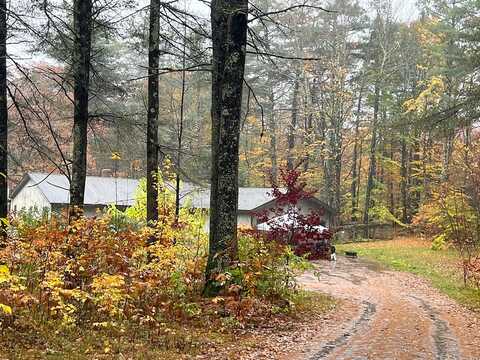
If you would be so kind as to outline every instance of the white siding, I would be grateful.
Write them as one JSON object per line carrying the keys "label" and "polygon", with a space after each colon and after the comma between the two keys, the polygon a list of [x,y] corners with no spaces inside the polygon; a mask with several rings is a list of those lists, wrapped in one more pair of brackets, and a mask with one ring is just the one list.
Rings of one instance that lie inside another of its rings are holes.
{"label": "white siding", "polygon": [[204,218],[204,223],[203,230],[207,233],[209,233],[210,219],[210,217],[208,213],[207,213]]}
{"label": "white siding", "polygon": [[252,221],[251,217],[249,214],[243,213],[238,213],[237,222],[237,226],[247,227],[251,227],[252,225],[251,221]]}
{"label": "white siding", "polygon": [[[304,215],[308,215],[313,212],[321,210],[320,206],[316,202],[304,199],[302,199],[298,202],[297,207],[300,213]],[[278,216],[276,213],[271,213],[270,209],[273,205],[269,203],[264,206],[264,209],[260,209],[259,211],[266,210],[267,212],[267,217],[270,218]],[[322,219],[326,227],[330,227],[331,223],[331,219],[328,213],[326,211]]]}
{"label": "white siding", "polygon": [[[302,199],[302,201],[301,199],[297,205],[297,206],[300,210],[300,214],[306,215],[310,214],[313,212],[321,210],[314,202],[308,200]],[[330,219],[326,212],[323,214],[322,219],[324,222],[326,227],[330,227]]]}
{"label": "white siding", "polygon": [[48,209],[46,210],[51,211],[51,205],[43,194],[37,186],[31,186],[35,184],[31,179],[16,195],[11,201],[11,206],[10,208],[11,212],[17,212],[21,210],[27,210],[35,208],[39,210]]}
{"label": "white siding", "polygon": [[[246,213],[239,213],[237,217],[237,226],[241,226],[246,227],[244,226],[252,227],[251,223],[252,219],[250,215]],[[209,233],[210,218],[208,214],[205,217],[204,228],[205,233]]]}

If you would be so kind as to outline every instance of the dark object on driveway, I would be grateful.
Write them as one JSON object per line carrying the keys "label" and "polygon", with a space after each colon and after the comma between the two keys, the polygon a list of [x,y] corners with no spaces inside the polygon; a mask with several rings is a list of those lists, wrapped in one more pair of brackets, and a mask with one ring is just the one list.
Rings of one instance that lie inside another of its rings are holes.
{"label": "dark object on driveway", "polygon": [[336,257],[336,247],[333,245],[331,245],[330,250],[330,259],[331,261],[335,261],[337,260]]}
{"label": "dark object on driveway", "polygon": [[345,256],[348,257],[352,258],[356,258],[358,257],[357,252],[353,251],[345,251]]}

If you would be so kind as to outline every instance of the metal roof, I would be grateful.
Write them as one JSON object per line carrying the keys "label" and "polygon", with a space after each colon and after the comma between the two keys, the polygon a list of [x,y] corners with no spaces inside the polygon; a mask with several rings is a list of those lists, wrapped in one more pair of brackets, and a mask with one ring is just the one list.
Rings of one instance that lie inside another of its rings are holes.
{"label": "metal roof", "polygon": [[[85,195],[84,201],[85,205],[104,205],[115,204],[128,206],[133,205],[135,201],[134,196],[135,191],[140,181],[136,179],[104,177],[86,176]],[[69,182],[66,176],[57,174],[37,173],[28,173],[17,187],[12,194],[12,199],[25,186],[35,186],[42,192],[51,204],[69,204]],[[28,185],[30,179],[34,184]]]}
{"label": "metal roof", "polygon": [[[239,197],[238,210],[243,211],[248,211],[253,210],[262,205],[274,199],[271,195],[272,189],[270,188],[239,188]],[[208,209],[210,206],[210,189],[195,188],[193,186],[189,196],[188,196],[186,191],[186,195],[191,198],[192,203],[192,207],[197,208],[203,208]]]}
{"label": "metal roof", "polygon": [[[115,204],[119,205],[130,206],[135,203],[135,191],[139,184],[139,179],[106,177],[86,176],[85,198],[84,205],[104,205]],[[29,186],[36,186],[45,196],[51,204],[69,204],[69,184],[68,179],[64,175],[43,173],[27,173],[19,184],[11,194],[11,198],[14,198],[22,188],[28,184],[30,180],[34,183]],[[238,211],[249,211],[254,210],[274,200],[272,193],[273,188],[249,188],[241,187],[239,190],[239,198]],[[181,190],[181,204],[190,203],[192,208],[210,209],[210,190],[200,186],[189,183],[182,183]],[[328,206],[316,198],[311,199],[328,209]],[[167,187],[174,191],[174,186],[170,184]]]}

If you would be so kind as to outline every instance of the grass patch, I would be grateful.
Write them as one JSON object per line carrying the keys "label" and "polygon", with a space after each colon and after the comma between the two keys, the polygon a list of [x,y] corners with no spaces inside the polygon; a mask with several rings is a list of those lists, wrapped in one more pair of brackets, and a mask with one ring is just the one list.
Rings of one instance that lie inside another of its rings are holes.
{"label": "grass patch", "polygon": [[360,257],[376,261],[390,269],[408,272],[416,274],[430,281],[433,286],[453,299],[466,306],[480,312],[480,290],[467,286],[466,288],[463,283],[463,274],[460,265],[461,260],[457,252],[453,249],[439,250],[432,250],[430,241],[413,238],[400,238],[392,240],[344,244],[336,245],[337,249],[340,254],[346,251],[356,251]]}

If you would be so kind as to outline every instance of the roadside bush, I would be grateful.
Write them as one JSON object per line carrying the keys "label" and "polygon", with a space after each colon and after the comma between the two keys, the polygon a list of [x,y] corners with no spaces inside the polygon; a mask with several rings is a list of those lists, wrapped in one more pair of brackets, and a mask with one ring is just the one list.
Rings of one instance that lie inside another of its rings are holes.
{"label": "roadside bush", "polygon": [[[242,323],[257,317],[290,310],[299,294],[295,280],[295,273],[307,268],[308,264],[304,259],[295,255],[288,245],[269,241],[249,235],[239,236],[239,260],[228,271],[218,275],[216,281],[224,284],[226,291],[216,298],[206,299],[201,297],[204,284],[204,271],[207,258],[208,242],[207,234],[203,230],[203,214],[195,211],[182,211],[179,222],[174,220],[174,197],[166,193],[161,198],[162,216],[154,228],[146,227],[141,222],[131,227],[144,211],[141,195],[133,210],[122,212],[113,208],[108,213],[93,219],[84,218],[68,225],[54,217],[35,222],[18,219],[12,224],[8,243],[0,252],[0,318],[3,324],[28,328],[47,324],[61,330],[83,327],[122,329],[133,324],[155,328],[166,322],[193,321],[197,320],[219,322],[224,326]],[[146,244],[153,234],[159,240],[153,245]],[[117,219],[122,216],[121,226]]]}
{"label": "roadside bush", "polygon": [[420,214],[415,220],[416,224],[421,226],[427,234],[433,237],[432,245],[432,249],[439,250],[452,245],[458,252],[462,259],[460,265],[462,269],[464,282],[466,284],[470,281],[477,285],[480,278],[480,266],[477,265],[480,251],[480,215],[472,200],[471,195],[466,193],[463,188],[456,188],[449,185],[440,188],[439,192],[435,194],[432,201],[422,206]]}

